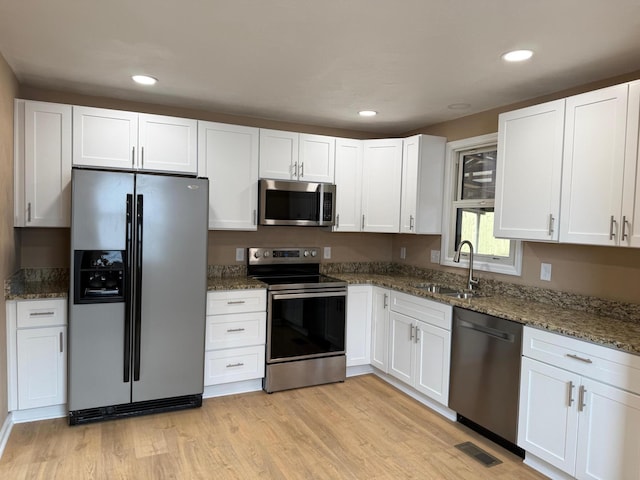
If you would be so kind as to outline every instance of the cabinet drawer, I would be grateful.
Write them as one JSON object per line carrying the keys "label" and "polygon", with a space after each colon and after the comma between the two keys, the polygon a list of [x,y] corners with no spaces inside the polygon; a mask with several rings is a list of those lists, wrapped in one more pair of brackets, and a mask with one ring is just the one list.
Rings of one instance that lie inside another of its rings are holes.
{"label": "cabinet drawer", "polygon": [[67,299],[46,299],[48,300],[17,301],[17,328],[25,328],[42,327],[66,325],[67,321],[66,308],[67,310]]}
{"label": "cabinet drawer", "polygon": [[257,346],[205,352],[205,373],[204,386],[255,379],[264,377],[265,365],[265,347],[263,346]]}
{"label": "cabinet drawer", "polygon": [[390,310],[397,312],[416,319],[421,320],[431,325],[439,327],[447,330],[451,330],[452,318],[452,306],[406,294],[392,291],[391,294],[391,303]]}
{"label": "cabinet drawer", "polygon": [[573,338],[525,326],[523,337],[523,355],[584,376],[635,393],[640,393],[640,357],[603,346],[593,344]]}
{"label": "cabinet drawer", "polygon": [[264,345],[266,340],[266,312],[251,312],[249,313],[218,315],[208,316],[206,320],[206,335],[205,350],[209,350],[236,347],[240,347],[256,345]]}
{"label": "cabinet drawer", "polygon": [[266,311],[266,289],[249,289],[244,290],[210,291],[207,295],[207,306],[206,311],[207,315],[213,315],[233,313],[238,313]]}

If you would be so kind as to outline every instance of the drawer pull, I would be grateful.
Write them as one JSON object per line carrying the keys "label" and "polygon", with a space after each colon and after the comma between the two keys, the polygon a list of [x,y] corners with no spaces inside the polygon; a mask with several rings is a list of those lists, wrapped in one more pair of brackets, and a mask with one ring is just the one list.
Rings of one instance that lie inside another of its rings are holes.
{"label": "drawer pull", "polygon": [[567,357],[580,361],[585,363],[589,363],[589,364],[593,363],[591,359],[578,356],[574,354],[566,354]]}
{"label": "drawer pull", "polygon": [[246,301],[244,300],[239,300],[235,301],[228,301],[227,304],[230,305],[237,305],[246,303]]}
{"label": "drawer pull", "polygon": [[236,363],[227,365],[226,368],[231,368],[244,366],[244,363],[240,362]]}
{"label": "drawer pull", "polygon": [[227,332],[230,333],[237,332],[241,332],[245,331],[245,328],[233,328],[231,329],[227,329]]}
{"label": "drawer pull", "polygon": [[32,312],[29,314],[31,317],[38,316],[52,316],[56,313],[52,311],[48,311],[50,312]]}

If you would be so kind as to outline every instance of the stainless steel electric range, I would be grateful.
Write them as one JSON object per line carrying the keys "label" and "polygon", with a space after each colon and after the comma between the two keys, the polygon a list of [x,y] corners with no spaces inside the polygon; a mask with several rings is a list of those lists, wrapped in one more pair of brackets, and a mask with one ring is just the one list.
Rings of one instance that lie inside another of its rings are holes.
{"label": "stainless steel electric range", "polygon": [[320,274],[320,248],[296,248],[248,248],[248,275],[267,284],[267,321],[266,368],[263,389],[269,393],[277,391],[346,380],[345,340],[347,283],[342,281]]}

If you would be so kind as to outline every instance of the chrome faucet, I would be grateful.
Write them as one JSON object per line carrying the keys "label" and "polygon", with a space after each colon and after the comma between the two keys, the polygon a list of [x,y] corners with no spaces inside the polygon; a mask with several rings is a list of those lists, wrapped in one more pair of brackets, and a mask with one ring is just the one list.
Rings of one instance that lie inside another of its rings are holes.
{"label": "chrome faucet", "polygon": [[468,240],[461,241],[456,250],[453,259],[454,262],[459,263],[460,259],[461,249],[465,244],[469,246],[470,254],[469,252],[469,257],[468,278],[467,289],[471,291],[475,285],[478,285],[478,279],[473,279],[473,266],[474,248],[472,243]]}

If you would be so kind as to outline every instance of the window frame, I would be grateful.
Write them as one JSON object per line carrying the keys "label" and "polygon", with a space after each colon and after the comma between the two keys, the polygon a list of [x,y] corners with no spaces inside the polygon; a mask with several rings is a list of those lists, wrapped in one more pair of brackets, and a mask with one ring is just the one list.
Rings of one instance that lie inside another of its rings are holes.
{"label": "window frame", "polygon": [[[468,250],[464,249],[459,263],[453,262],[456,221],[456,210],[465,204],[466,200],[457,200],[457,191],[459,187],[459,180],[461,173],[458,167],[458,161],[462,152],[495,146],[497,151],[498,132],[449,142],[446,146],[445,161],[445,176],[441,244],[441,265],[459,268],[468,268],[469,259]],[[511,240],[510,257],[497,261],[492,261],[486,256],[475,255],[473,269],[477,270],[516,276],[521,276],[523,251],[521,240]],[[479,203],[474,199],[473,205]]]}

